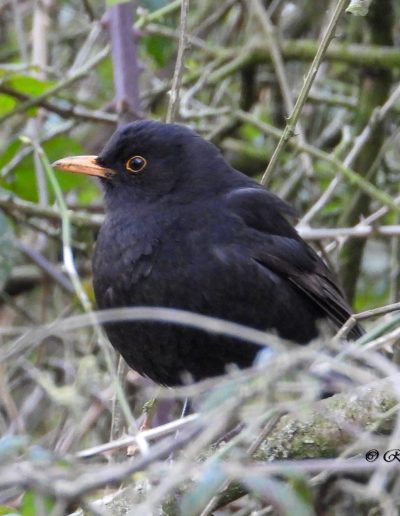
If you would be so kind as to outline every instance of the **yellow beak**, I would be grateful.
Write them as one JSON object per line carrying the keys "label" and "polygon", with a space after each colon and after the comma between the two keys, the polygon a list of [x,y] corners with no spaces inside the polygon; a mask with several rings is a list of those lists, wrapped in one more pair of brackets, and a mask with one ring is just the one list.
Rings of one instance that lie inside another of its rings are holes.
{"label": "yellow beak", "polygon": [[106,178],[116,173],[111,169],[106,168],[99,165],[96,163],[97,156],[75,156],[73,157],[68,157],[58,160],[51,165],[56,169],[69,172],[101,177]]}

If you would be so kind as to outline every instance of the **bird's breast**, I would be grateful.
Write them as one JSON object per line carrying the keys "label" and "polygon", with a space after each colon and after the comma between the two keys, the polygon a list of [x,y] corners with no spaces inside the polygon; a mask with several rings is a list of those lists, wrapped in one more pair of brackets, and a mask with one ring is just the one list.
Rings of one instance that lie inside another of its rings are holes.
{"label": "bird's breast", "polygon": [[208,269],[210,260],[219,260],[213,252],[215,242],[221,238],[216,232],[214,218],[201,212],[194,216],[186,212],[174,217],[171,213],[158,214],[158,217],[151,217],[126,221],[108,220],[103,226],[99,234],[93,261],[93,274],[94,288],[98,305],[102,308],[121,306],[149,305],[156,306],[183,306],[188,299],[201,294],[195,291],[197,284],[202,285],[208,281],[208,273],[202,273],[203,268]]}

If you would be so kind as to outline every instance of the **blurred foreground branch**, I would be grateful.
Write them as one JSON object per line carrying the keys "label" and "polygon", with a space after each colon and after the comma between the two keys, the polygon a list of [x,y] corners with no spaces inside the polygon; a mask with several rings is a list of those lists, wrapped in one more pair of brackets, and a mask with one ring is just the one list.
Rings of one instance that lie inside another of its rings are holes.
{"label": "blurred foreground branch", "polygon": [[[317,457],[336,457],[361,432],[372,433],[378,431],[389,431],[394,423],[393,410],[398,404],[397,386],[400,381],[398,374],[349,391],[341,393],[307,407],[301,408],[295,413],[284,415],[261,444],[253,457],[256,461],[268,461],[286,458],[307,459]],[[145,470],[152,464],[187,444],[203,428],[204,420],[200,417],[176,438],[164,440],[150,449],[147,455],[119,464],[88,466],[83,463],[73,465],[71,469],[62,466],[25,461],[0,468],[0,490],[15,487],[34,490],[45,495],[49,495],[61,500],[76,500],[94,490],[110,484],[117,484],[136,472]],[[228,488],[223,497],[226,503],[229,497],[234,498],[245,493],[234,486],[230,495]],[[280,472],[274,468],[274,475]],[[324,464],[321,460],[321,470]]]}

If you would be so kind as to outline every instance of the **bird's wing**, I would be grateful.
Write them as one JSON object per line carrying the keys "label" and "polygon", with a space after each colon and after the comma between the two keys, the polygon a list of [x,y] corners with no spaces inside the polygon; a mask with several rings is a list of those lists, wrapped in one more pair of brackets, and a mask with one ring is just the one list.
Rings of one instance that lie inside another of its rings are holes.
{"label": "bird's wing", "polygon": [[[229,209],[235,216],[240,217],[244,224],[243,233],[240,238],[245,241],[252,258],[260,264],[270,269],[281,276],[285,277],[319,306],[326,315],[338,327],[342,326],[351,315],[352,310],[345,300],[343,293],[337,284],[333,275],[318,256],[300,237],[296,231],[286,219],[285,215],[293,215],[293,211],[285,202],[266,190],[256,187],[245,187],[233,190],[226,195],[224,201]],[[356,325],[349,333],[349,338],[357,338],[363,334],[362,326]]]}

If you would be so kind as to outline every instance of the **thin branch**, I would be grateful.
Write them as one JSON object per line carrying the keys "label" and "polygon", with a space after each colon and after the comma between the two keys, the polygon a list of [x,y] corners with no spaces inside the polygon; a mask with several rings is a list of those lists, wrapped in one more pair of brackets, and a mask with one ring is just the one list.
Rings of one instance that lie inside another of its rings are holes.
{"label": "thin branch", "polygon": [[289,139],[294,135],[295,129],[303,108],[307,100],[308,95],[317,73],[320,65],[325,56],[326,51],[330,43],[340,17],[345,8],[349,0],[339,0],[327,27],[314,59],[310,67],[301,90],[298,97],[292,113],[289,118],[280,140],[273,154],[266,170],[262,178],[261,183],[266,184],[274,169],[281,153],[286,145]]}
{"label": "thin branch", "polygon": [[[265,33],[267,37],[272,60],[281,90],[287,116],[294,111],[294,104],[292,95],[288,81],[280,48],[275,34],[275,30],[267,12],[264,8],[260,0],[253,0],[252,5]],[[312,172],[312,162],[309,155],[304,152],[300,154],[300,158],[303,164],[304,170],[311,174]],[[300,145],[306,143],[305,132],[300,121],[298,120],[296,125],[298,134],[297,137],[299,141]]]}
{"label": "thin branch", "polygon": [[179,110],[179,100],[184,64],[184,58],[187,42],[187,23],[189,7],[189,0],[182,0],[181,8],[180,27],[180,33],[177,57],[175,67],[170,94],[170,98],[166,118],[166,123],[171,123],[175,120],[176,114]]}
{"label": "thin branch", "polygon": [[150,12],[145,11],[140,13],[140,15],[136,21],[134,27],[137,29],[139,29],[154,21],[158,21],[163,18],[163,17],[173,13],[178,10],[181,5],[181,0],[174,0],[157,10]]}
{"label": "thin branch", "polygon": [[44,273],[59,285],[63,289],[70,294],[74,292],[74,290],[71,283],[65,275],[61,272],[58,269],[55,265],[33,248],[28,246],[22,242],[18,240],[16,240],[15,244],[17,248],[39,267]]}
{"label": "thin branch", "polygon": [[[19,165],[24,158],[33,152],[33,149],[31,145],[26,145],[11,158],[9,162],[2,167],[0,173],[1,177],[6,177],[15,167]],[[56,136],[60,134],[65,133],[71,130],[74,126],[76,122],[72,121],[68,121],[56,126],[51,130],[45,134],[38,140],[39,144],[43,144],[45,142],[50,140]]]}
{"label": "thin branch", "polygon": [[[98,110],[92,111],[79,106],[71,105],[67,107],[63,105],[43,99],[45,100],[36,103],[37,105],[49,111],[57,114],[63,118],[74,118],[80,120],[91,122],[100,122],[115,125],[117,118],[116,116],[110,113],[102,112]],[[0,93],[2,93],[12,97],[22,102],[36,102],[37,98],[17,91],[5,85],[0,85]]]}
{"label": "thin branch", "polygon": [[313,228],[306,226],[299,225],[297,229],[302,238],[309,241],[316,240],[320,240],[332,238],[332,239],[339,238],[348,237],[365,239],[374,236],[385,237],[400,236],[400,225],[370,226],[366,225],[362,225],[346,228]]}
{"label": "thin branch", "polygon": [[[26,214],[40,218],[44,218],[57,221],[61,221],[61,215],[58,209],[46,206],[40,206],[37,204],[19,198],[10,192],[2,190],[0,193],[0,207],[1,207],[11,214],[14,210],[22,212]],[[72,223],[79,227],[84,227],[99,228],[104,218],[102,215],[84,213],[80,212],[73,212],[69,211],[69,216]]]}
{"label": "thin branch", "polygon": [[20,337],[17,342],[11,343],[9,351],[0,350],[0,360],[15,357],[25,352],[27,348],[33,349],[48,336],[72,332],[82,328],[92,327],[109,322],[115,323],[121,321],[128,322],[151,321],[166,322],[184,327],[192,327],[215,334],[220,334],[254,343],[272,349],[277,352],[283,352],[285,348],[281,341],[262,331],[236,323],[217,318],[183,310],[152,307],[128,307],[103,310],[87,314],[78,315],[56,320],[49,324],[32,329]]}
{"label": "thin branch", "polygon": [[15,115],[23,113],[31,108],[39,105],[48,98],[54,96],[60,91],[68,87],[75,82],[85,77],[91,69],[92,70],[100,62],[107,57],[110,48],[106,46],[93,58],[78,70],[73,73],[72,75],[61,81],[56,85],[50,88],[40,95],[39,95],[19,104],[16,108],[0,117],[0,124],[3,124],[7,120]]}
{"label": "thin branch", "polygon": [[337,340],[343,339],[355,325],[359,320],[365,319],[379,315],[390,313],[394,311],[400,310],[400,303],[394,303],[385,306],[369,310],[352,315],[337,332],[334,338]]}
{"label": "thin branch", "polygon": [[[191,34],[187,34],[187,41],[190,45],[203,51],[207,55],[211,57],[222,57],[228,55],[229,51],[223,48],[218,47],[211,44],[211,43]],[[150,24],[145,27],[145,32],[149,34],[161,35],[167,37],[175,39],[179,41],[179,32],[175,30],[163,25],[154,24]]]}
{"label": "thin branch", "polygon": [[[154,428],[141,432],[141,436],[148,441],[155,440],[175,432],[199,418],[197,414],[192,414],[190,415]],[[77,458],[87,458],[109,451],[122,448],[125,448],[130,445],[138,442],[138,436],[127,436],[114,441],[111,441],[104,444],[98,445],[85,450],[80,451],[76,455]]]}
{"label": "thin branch", "polygon": [[85,311],[90,312],[92,308],[90,301],[83,287],[76,269],[71,244],[71,227],[69,217],[69,212],[66,205],[62,191],[49,162],[41,147],[35,145],[35,149],[41,160],[45,171],[54,192],[60,212],[62,227],[63,257],[64,265],[71,282],[72,286],[80,301]]}
{"label": "thin branch", "polygon": [[224,17],[229,10],[236,4],[237,0],[226,0],[221,3],[214,6],[212,11],[207,18],[200,22],[200,23],[195,29],[195,34],[197,35],[206,33],[206,31],[210,31],[211,28]]}
{"label": "thin branch", "polygon": [[[299,226],[297,229],[302,238],[309,241],[350,237],[359,238],[367,238],[371,236],[382,237],[387,237],[398,236],[400,233],[400,225],[385,225],[381,226],[367,225],[363,222],[352,228],[313,228],[306,226]],[[45,207],[19,198],[10,193],[0,193],[0,206],[12,216],[16,212],[39,218],[44,218],[60,222],[61,218],[60,212],[56,209],[49,207]],[[105,217],[100,214],[91,214],[87,212],[68,210],[71,223],[79,227],[86,227],[96,229],[100,227]],[[381,208],[378,215],[383,216],[387,211],[383,212]],[[394,200],[396,204],[400,202],[400,198]]]}

